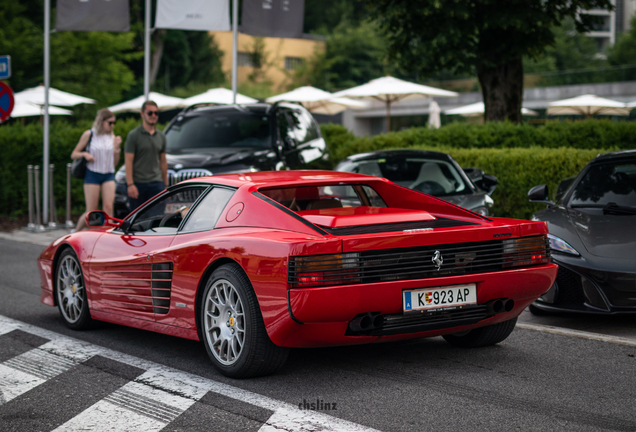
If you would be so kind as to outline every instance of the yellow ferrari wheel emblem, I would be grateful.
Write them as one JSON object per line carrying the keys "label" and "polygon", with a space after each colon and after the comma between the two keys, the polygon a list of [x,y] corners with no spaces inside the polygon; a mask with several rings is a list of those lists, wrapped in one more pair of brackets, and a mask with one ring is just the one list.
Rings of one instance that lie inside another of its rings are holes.
{"label": "yellow ferrari wheel emblem", "polygon": [[235,323],[235,319],[232,317],[229,318],[229,323],[230,327],[233,327]]}

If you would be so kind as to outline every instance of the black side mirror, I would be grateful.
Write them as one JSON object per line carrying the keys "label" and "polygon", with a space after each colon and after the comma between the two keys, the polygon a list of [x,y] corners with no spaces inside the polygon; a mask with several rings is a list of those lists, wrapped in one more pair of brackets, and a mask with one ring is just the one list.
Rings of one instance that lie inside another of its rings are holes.
{"label": "black side mirror", "polygon": [[549,200],[548,186],[544,184],[537,186],[533,187],[528,193],[528,199],[532,202],[541,203],[545,203],[551,205],[555,205],[555,203]]}

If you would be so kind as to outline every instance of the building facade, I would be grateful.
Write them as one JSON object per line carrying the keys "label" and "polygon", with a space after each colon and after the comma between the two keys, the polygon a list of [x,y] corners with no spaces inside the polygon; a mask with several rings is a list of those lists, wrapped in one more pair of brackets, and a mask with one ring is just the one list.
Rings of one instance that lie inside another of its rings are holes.
{"label": "building facade", "polygon": [[[272,83],[272,90],[277,91],[285,91],[290,78],[294,71],[317,52],[325,52],[325,36],[304,34],[302,39],[275,38],[267,37],[258,38],[238,33],[238,60],[237,76],[239,84],[248,80],[250,76],[256,71],[260,73],[264,79]],[[224,54],[221,68],[231,82],[233,35],[232,32],[214,31],[210,33],[214,38],[219,48]],[[261,65],[254,65],[255,53],[260,53]]]}

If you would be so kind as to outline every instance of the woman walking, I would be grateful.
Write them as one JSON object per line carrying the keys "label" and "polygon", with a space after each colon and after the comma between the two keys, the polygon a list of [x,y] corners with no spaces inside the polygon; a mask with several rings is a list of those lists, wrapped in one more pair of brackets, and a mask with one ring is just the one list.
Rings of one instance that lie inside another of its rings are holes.
{"label": "woman walking", "polygon": [[115,193],[115,183],[114,172],[120,156],[120,149],[122,140],[120,136],[115,136],[113,132],[116,119],[113,113],[105,108],[98,111],[91,130],[86,131],[82,134],[78,143],[71,155],[71,159],[85,158],[87,162],[86,174],[84,180],[84,190],[86,205],[86,211],[80,218],[75,229],[78,231],[86,227],[85,215],[89,212],[98,209],[100,191],[102,198],[102,208],[107,214],[112,216]]}

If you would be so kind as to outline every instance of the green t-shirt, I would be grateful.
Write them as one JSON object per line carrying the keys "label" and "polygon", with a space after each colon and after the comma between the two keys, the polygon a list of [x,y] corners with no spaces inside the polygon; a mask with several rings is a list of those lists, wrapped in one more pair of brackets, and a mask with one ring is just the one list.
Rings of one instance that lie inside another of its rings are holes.
{"label": "green t-shirt", "polygon": [[[141,125],[129,132],[125,145],[125,153],[134,153],[133,168],[133,183],[148,183],[152,182],[163,181],[160,160],[160,154],[166,152],[166,139],[164,134],[160,129],[155,129],[155,133],[151,136]],[[126,180],[130,183],[130,179]]]}

